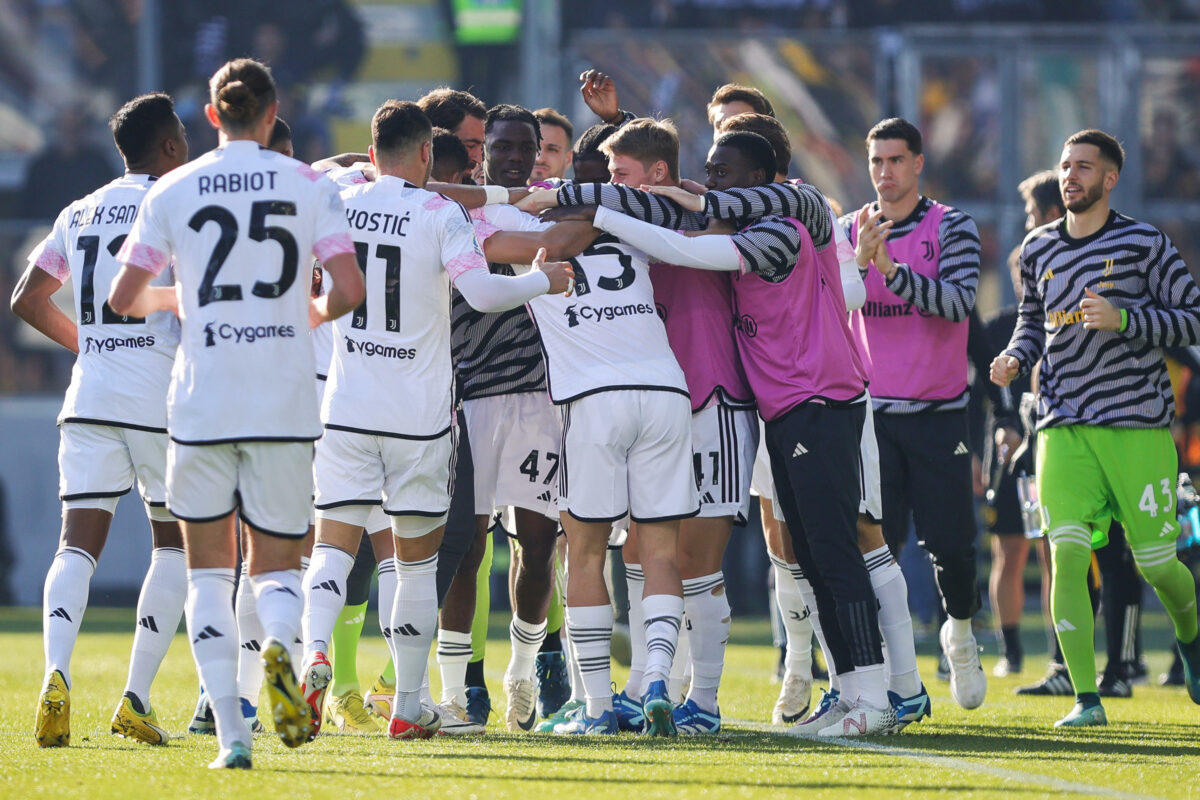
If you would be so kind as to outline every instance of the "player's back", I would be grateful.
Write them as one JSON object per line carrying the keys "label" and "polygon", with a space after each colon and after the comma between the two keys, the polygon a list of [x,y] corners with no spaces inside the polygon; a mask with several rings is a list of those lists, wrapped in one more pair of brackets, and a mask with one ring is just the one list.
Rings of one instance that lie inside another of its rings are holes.
{"label": "player's back", "polygon": [[169,428],[173,439],[183,442],[255,440],[312,440],[321,434],[312,386],[313,350],[307,331],[310,287],[309,258],[342,252],[348,247],[343,206],[333,183],[303,164],[248,141],[234,141],[169,174],[147,197],[129,262],[146,266],[174,252],[183,327],[169,401]]}
{"label": "player's back", "polygon": [[665,326],[656,309],[647,255],[609,236],[603,236],[572,262],[575,266],[575,286],[572,296],[547,294],[533,299],[529,305],[542,338],[549,392],[554,403],[564,403],[595,392],[616,389],[653,389],[688,394],[686,381],[668,341]]}
{"label": "player's back", "polygon": [[[78,333],[78,355],[59,421],[111,423],[163,430],[166,425],[166,392],[179,335],[179,321],[167,311],[141,318],[117,315],[108,303],[108,290],[120,267],[115,257],[133,225],[142,202],[156,178],[145,174],[126,174],[73,203],[61,212],[51,233],[29,257],[32,261],[63,282],[71,278]],[[153,280],[153,285],[171,285],[172,273],[166,269]]]}
{"label": "player's back", "polygon": [[471,261],[463,266],[484,266],[483,254],[473,242],[473,228],[464,210],[456,203],[396,177],[384,175],[374,182],[353,186],[342,193],[359,265],[364,274],[367,295],[354,311],[334,321],[334,352],[322,416],[328,427],[394,435],[422,437],[443,434],[450,426],[452,387],[450,331],[450,277],[459,261]]}

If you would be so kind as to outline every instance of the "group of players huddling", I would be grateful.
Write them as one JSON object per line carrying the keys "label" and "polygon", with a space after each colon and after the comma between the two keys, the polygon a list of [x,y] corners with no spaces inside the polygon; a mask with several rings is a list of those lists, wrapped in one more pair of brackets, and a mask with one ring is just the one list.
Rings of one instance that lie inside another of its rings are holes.
{"label": "group of players huddling", "polygon": [[[206,119],[220,134],[220,147],[190,162],[185,132],[166,94],[140,95],[110,122],[127,173],[63,210],[14,292],[13,311],[78,357],[59,422],[63,536],[45,583],[45,676],[34,732],[41,747],[69,744],[71,655],[116,501],[136,483],[152,524],[154,551],[141,594],[128,681],[111,730],[151,745],[168,741],[149,702],[151,683],[183,614],[203,690],[191,731],[216,733],[220,751],[212,767],[247,768],[264,682],[274,729],[290,748],[315,738],[322,726],[401,739],[483,732],[491,708],[481,669],[493,516],[513,508],[512,656],[504,677],[507,727],[565,734],[713,734],[722,727],[717,698],[731,618],[720,562],[734,527],[758,493],[788,646],[775,722],[796,738],[894,733],[930,714],[930,699],[918,672],[904,578],[894,558],[910,523],[933,559],[947,618],[940,632],[954,700],[968,710],[983,704],[987,687],[971,622],[979,607],[967,423],[966,333],[979,273],[979,237],[970,216],[920,195],[921,134],[902,118],[879,122],[865,140],[877,200],[839,218],[817,188],[788,178],[792,148],[766,97],[750,87],[722,86],[707,109],[715,131],[703,185],[681,180],[674,125],[620,111],[611,79],[593,71],[582,76],[584,100],[603,120],[579,137],[557,111],[485,105],[467,93],[436,89],[417,103],[388,101],[375,113],[367,157],[343,156],[310,166],[293,160],[267,67],[238,58],[212,76]],[[1013,342],[991,367],[998,385],[1041,362],[1038,480],[1054,565],[1054,615],[1078,701],[1059,725],[1101,724],[1084,579],[1093,532],[1120,518],[1140,568],[1172,616],[1192,699],[1200,704],[1200,656],[1192,579],[1175,557],[1173,405],[1160,347],[1200,343],[1200,294],[1171,243],[1156,229],[1107,210],[1123,157],[1118,142],[1094,129],[1068,139],[1058,173],[1068,216],[1029,235],[1020,259],[1024,297]],[[629,682],[616,694],[609,680],[613,617],[604,559],[622,538],[633,652]],[[381,626],[392,660],[364,697],[356,683],[356,646],[376,561]],[[830,690],[811,708],[813,634],[829,660]],[[55,307],[50,295],[71,280],[77,320]],[[430,696],[427,663],[435,638],[443,699]]]}

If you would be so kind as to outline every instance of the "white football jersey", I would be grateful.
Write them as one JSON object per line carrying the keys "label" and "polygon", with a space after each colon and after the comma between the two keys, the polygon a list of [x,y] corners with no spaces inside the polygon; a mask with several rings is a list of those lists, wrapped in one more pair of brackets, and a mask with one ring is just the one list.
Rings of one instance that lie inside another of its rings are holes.
{"label": "white football jersey", "polygon": [[321,435],[317,403],[312,388],[314,356],[308,329],[308,307],[311,285],[310,257],[322,260],[354,251],[342,203],[335,184],[306,165],[248,141],[232,141],[160,179],[146,197],[134,227],[117,257],[119,261],[157,273],[175,256],[182,334],[168,397],[168,431],[180,443],[209,443],[239,441],[310,441]]}
{"label": "white football jersey", "polygon": [[434,438],[445,434],[451,426],[453,391],[450,332],[450,281],[470,269],[488,269],[467,214],[459,204],[393,176],[381,176],[376,182],[346,188],[342,194],[358,260],[365,277],[366,298],[358,308],[333,322],[333,354],[321,417],[328,428],[407,438]]}
{"label": "white football jersey", "polygon": [[575,269],[575,289],[570,298],[560,294],[538,296],[528,304],[541,337],[546,363],[548,389],[553,402],[562,404],[599,391],[644,389],[673,391],[688,395],[685,377],[668,342],[665,327],[656,309],[646,254],[604,235],[572,262]]}
{"label": "white football jersey", "polygon": [[[145,319],[115,315],[107,301],[110,286],[121,266],[115,256],[131,230],[144,198],[156,179],[146,174],[126,174],[65,208],[59,215],[50,234],[31,253],[28,260],[63,283],[71,278],[78,331],[78,354],[58,422],[87,422],[161,432],[166,431],[166,398],[172,364],[179,339],[179,322],[171,312],[158,312]],[[168,267],[152,281],[152,285],[169,286],[175,278]]]}

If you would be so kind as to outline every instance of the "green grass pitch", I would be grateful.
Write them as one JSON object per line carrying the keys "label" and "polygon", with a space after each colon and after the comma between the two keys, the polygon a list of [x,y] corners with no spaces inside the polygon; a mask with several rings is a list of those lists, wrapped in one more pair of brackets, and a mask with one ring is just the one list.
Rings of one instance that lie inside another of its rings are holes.
{"label": "green grass pitch", "polygon": [[[0,798],[175,800],[197,797],[268,799],[290,797],[431,797],[467,800],[499,798],[672,797],[761,798],[829,796],[875,800],[899,796],[1008,797],[1082,796],[1200,798],[1200,710],[1181,689],[1138,686],[1131,700],[1107,700],[1108,728],[1062,731],[1051,726],[1071,706],[1069,698],[1018,698],[1012,688],[1040,676],[1042,657],[1029,655],[1024,676],[990,680],[987,704],[971,713],[958,708],[934,676],[934,657],[922,655],[921,668],[933,697],[934,717],[895,737],[871,737],[849,743],[810,743],[775,735],[766,723],[778,688],[769,681],[776,657],[765,622],[736,620],[720,699],[726,727],[720,736],[647,741],[630,735],[584,741],[503,731],[502,713],[494,713],[486,736],[397,743],[384,737],[325,735],[298,750],[286,750],[271,733],[255,737],[253,773],[216,772],[203,768],[215,755],[215,739],[184,734],[195,699],[196,679],[185,636],[178,635],[154,687],[153,705],[174,739],[165,747],[147,747],[110,735],[108,723],[124,682],[133,624],[133,610],[89,609],[72,665],[72,744],[68,749],[38,750],[31,733],[42,668],[39,610],[0,608],[0,646],[7,662],[0,672]],[[505,618],[495,616],[485,664],[495,706],[502,710],[501,676],[508,654]],[[1147,616],[1146,640],[1153,675],[1165,669],[1167,633],[1162,614]],[[369,625],[360,649],[359,668],[364,687],[386,657],[385,643]],[[995,647],[988,643],[983,664],[989,671],[995,660]],[[1030,644],[1037,644],[1038,621],[1029,617]]]}

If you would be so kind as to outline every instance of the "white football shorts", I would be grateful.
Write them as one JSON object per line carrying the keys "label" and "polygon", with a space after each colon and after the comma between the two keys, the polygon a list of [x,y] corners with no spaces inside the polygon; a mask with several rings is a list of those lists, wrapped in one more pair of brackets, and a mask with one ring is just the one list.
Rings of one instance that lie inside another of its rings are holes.
{"label": "white football shorts", "polygon": [[557,501],[561,429],[559,412],[542,391],[492,396],[464,401],[462,406],[469,437],[474,473],[475,515],[490,517],[496,509],[517,506],[558,520]]}
{"label": "white football shorts", "polygon": [[753,410],[734,409],[720,404],[715,404],[692,414],[692,441],[695,474],[700,500],[700,518],[734,517],[737,525],[744,525],[749,511],[751,480],[759,438],[757,415]]}
{"label": "white football shorts", "polygon": [[612,390],[589,395],[561,406],[563,433],[563,461],[559,476],[559,508],[585,522],[614,522],[629,514],[634,522],[659,522],[696,516],[699,506],[693,463],[690,402],[684,394],[658,390]]}
{"label": "white football shorts", "polygon": [[[317,444],[313,468],[316,490],[315,505],[318,516],[364,527],[369,534],[392,526],[387,517],[416,517],[429,519],[432,530],[444,521],[449,508],[456,435],[453,430],[433,439],[414,439],[329,429]],[[373,512],[380,509],[385,516]]]}
{"label": "white football shorts", "polygon": [[152,432],[117,426],[67,422],[60,425],[60,443],[58,458],[60,475],[59,494],[65,508],[101,508],[112,513],[117,506],[117,499],[130,491],[136,481],[140,496],[146,506],[149,518],[154,521],[171,521],[175,519],[166,508],[167,495],[165,481],[168,435],[164,432]]}
{"label": "white football shorts", "polygon": [[168,506],[177,517],[188,522],[204,522],[218,520],[238,508],[242,518],[252,527],[267,534],[290,538],[299,538],[307,535],[311,511],[313,484],[312,474],[313,442],[241,442],[210,445],[187,445],[171,441],[168,447],[166,479]]}

